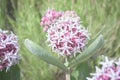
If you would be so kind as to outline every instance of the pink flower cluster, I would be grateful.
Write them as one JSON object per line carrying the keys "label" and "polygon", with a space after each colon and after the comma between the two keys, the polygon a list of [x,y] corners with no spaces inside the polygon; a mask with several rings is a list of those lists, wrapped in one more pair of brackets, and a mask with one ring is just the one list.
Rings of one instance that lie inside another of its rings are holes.
{"label": "pink flower cluster", "polygon": [[44,31],[47,31],[50,25],[55,22],[58,18],[62,16],[62,12],[57,12],[54,10],[48,10],[42,19],[40,24],[43,26],[44,26]]}
{"label": "pink flower cluster", "polygon": [[96,67],[96,73],[91,73],[92,77],[93,78],[87,78],[87,80],[120,80],[120,57],[119,60],[109,60],[108,57],[107,58],[106,56],[104,61],[100,63],[102,67],[100,68]]}
{"label": "pink flower cluster", "polygon": [[1,70],[6,69],[6,71],[14,64],[18,63],[19,59],[18,51],[19,49],[18,43],[17,36],[15,36],[11,31],[11,35],[10,33],[9,35],[7,31],[4,31],[0,30],[0,71],[3,71]]}
{"label": "pink flower cluster", "polygon": [[[89,34],[88,30],[87,30],[81,25],[80,18],[74,11],[65,11],[67,12],[62,12],[62,15],[57,18],[53,23],[49,25],[49,29],[47,31],[47,41],[49,44],[49,46],[51,46],[53,51],[58,53],[59,54],[67,56],[74,55],[77,53],[81,52],[85,47],[89,38]],[[55,12],[58,13],[60,12]],[[52,9],[51,11],[53,11]]]}

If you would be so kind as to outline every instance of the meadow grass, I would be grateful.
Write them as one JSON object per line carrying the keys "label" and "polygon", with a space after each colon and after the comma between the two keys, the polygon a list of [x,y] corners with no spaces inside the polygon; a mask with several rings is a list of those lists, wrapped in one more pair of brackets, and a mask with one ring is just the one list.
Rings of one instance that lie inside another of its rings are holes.
{"label": "meadow grass", "polygon": [[[14,33],[18,35],[20,45],[21,49],[20,48],[21,59],[23,60],[21,60],[19,65],[21,69],[21,80],[57,80],[59,79],[55,79],[55,72],[56,74],[58,70],[56,67],[49,65],[30,53],[25,47],[24,44],[24,40],[27,38],[32,40],[40,45],[46,49],[50,51],[50,50],[45,42],[46,39],[45,34],[42,29],[43,29],[40,25],[40,20],[42,16],[43,16],[47,9],[52,8],[59,11],[73,10],[77,12],[77,13],[81,18],[81,20],[83,24],[86,28],[88,28],[91,33],[91,40],[103,27],[102,33],[105,39],[106,44],[105,45],[101,50],[96,53],[101,54],[103,54],[111,56],[119,56],[120,54],[120,11],[119,9],[120,5],[120,0],[17,0],[17,9],[15,6],[14,0],[11,0],[12,5],[14,9],[14,13],[15,19],[14,21],[10,16],[9,17],[6,10],[7,10],[6,4],[7,0],[3,0],[1,1],[0,2],[0,28],[5,29],[11,29],[15,32]],[[6,20],[7,22],[10,25],[6,25]],[[85,80],[81,78],[77,80]]]}

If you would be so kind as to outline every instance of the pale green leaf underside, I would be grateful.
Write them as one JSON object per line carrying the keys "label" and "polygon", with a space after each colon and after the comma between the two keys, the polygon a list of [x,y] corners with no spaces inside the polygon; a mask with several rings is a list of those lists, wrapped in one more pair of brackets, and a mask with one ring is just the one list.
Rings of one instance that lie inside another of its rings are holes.
{"label": "pale green leaf underside", "polygon": [[65,71],[67,71],[67,67],[61,62],[56,58],[50,54],[48,53],[50,52],[48,52],[44,49],[35,43],[28,39],[26,39],[24,43],[27,48],[29,51],[37,56],[41,59],[47,62],[48,63],[58,67]]}

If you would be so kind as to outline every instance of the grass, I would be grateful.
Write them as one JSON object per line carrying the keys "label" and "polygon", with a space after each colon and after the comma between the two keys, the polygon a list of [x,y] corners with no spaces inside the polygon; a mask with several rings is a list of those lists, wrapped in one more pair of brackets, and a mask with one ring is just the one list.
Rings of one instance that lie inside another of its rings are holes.
{"label": "grass", "polygon": [[[120,5],[120,0],[74,0],[17,0],[17,8],[15,8],[15,0],[11,0],[14,11],[15,20],[10,17],[7,12],[7,8],[6,5],[7,0],[1,0],[0,3],[0,28],[5,29],[10,29],[14,31],[14,33],[18,35],[20,45],[21,49],[20,52],[22,59],[19,66],[20,66],[21,70],[21,80],[56,80],[55,78],[55,74],[56,74],[58,70],[53,66],[47,64],[38,58],[37,58],[29,53],[29,51],[25,49],[24,43],[23,45],[25,39],[28,38],[32,40],[40,45],[46,49],[49,49],[45,43],[44,42],[46,39],[45,35],[42,30],[42,28],[39,24],[40,22],[41,16],[43,16],[45,12],[48,8],[53,8],[56,10],[66,11],[67,10],[73,10],[77,12],[77,13],[81,18],[81,20],[84,26],[88,28],[91,33],[91,39],[95,36],[97,32],[98,32],[103,28],[102,34],[104,35],[106,42],[105,46],[99,51],[98,52],[99,54],[103,54],[111,56],[120,56],[120,11],[119,9]],[[7,26],[6,24],[7,22]]]}

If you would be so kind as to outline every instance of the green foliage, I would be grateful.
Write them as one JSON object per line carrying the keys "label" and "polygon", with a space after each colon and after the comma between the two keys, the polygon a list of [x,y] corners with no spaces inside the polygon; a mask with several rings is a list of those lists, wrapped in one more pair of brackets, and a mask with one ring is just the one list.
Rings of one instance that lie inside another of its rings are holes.
{"label": "green foliage", "polygon": [[86,61],[82,63],[76,68],[76,71],[75,69],[71,75],[71,78],[74,78],[71,80],[86,80],[86,76],[87,78],[91,72],[92,70],[93,72],[93,70],[92,66],[89,65],[93,65],[92,61],[91,63],[87,61]]}
{"label": "green foliage", "polygon": [[5,25],[5,23],[6,15],[5,17],[6,13],[6,2],[7,1],[3,0],[4,1],[0,0],[0,29],[2,26],[2,29]]}
{"label": "green foliage", "polygon": [[48,52],[44,49],[33,42],[27,39],[25,40],[25,44],[27,48],[30,52],[34,54],[49,64],[51,64],[60,68],[64,71],[67,71],[67,67],[61,62],[56,58],[53,56]]}
{"label": "green foliage", "polygon": [[0,80],[20,80],[20,69],[18,65],[14,65],[10,68],[11,69],[7,71],[5,70],[1,71],[0,74]]}

